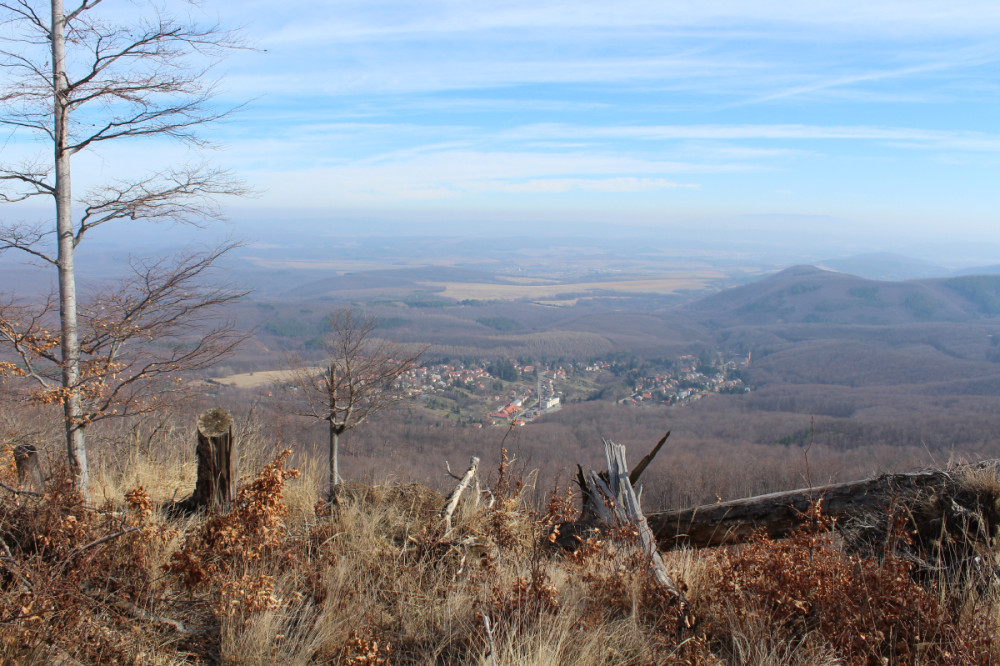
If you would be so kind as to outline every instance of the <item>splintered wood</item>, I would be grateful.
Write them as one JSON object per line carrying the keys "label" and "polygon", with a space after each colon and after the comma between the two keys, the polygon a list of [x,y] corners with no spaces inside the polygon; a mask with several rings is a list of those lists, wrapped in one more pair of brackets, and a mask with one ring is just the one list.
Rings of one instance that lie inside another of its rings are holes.
{"label": "splintered wood", "polygon": [[[639,500],[634,490],[625,457],[625,446],[604,439],[605,453],[608,471],[606,480],[601,473],[590,470],[585,477],[587,486],[585,514],[590,512],[606,525],[619,527],[630,524],[636,527],[642,552],[649,558],[651,565],[651,574],[658,584],[679,599],[683,598],[679,588],[668,573],[658,550],[656,540],[642,512]],[[637,468],[640,475],[642,469]]]}

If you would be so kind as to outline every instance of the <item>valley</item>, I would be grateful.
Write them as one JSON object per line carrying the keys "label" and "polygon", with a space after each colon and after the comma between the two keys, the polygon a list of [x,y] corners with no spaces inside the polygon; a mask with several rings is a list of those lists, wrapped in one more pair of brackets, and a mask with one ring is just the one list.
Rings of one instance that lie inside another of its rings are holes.
{"label": "valley", "polygon": [[[616,273],[578,282],[546,272],[489,273],[480,268],[427,266],[352,272],[326,277],[311,275],[304,285],[283,288],[280,299],[258,292],[232,313],[255,332],[247,345],[210,374],[216,383],[204,388],[204,399],[239,405],[255,400],[281,402],[276,386],[290,349],[302,363],[318,363],[326,314],[345,305],[377,315],[380,335],[404,345],[427,346],[422,362],[428,377],[409,400],[350,434],[345,465],[350,474],[365,476],[391,474],[440,485],[439,461],[474,454],[494,461],[501,441],[514,444],[525,462],[550,477],[568,475],[574,463],[592,461],[602,436],[643,448],[671,429],[671,448],[650,473],[668,479],[677,474],[705,475],[705,482],[683,483],[683,497],[665,493],[656,500],[669,507],[804,483],[806,467],[830,482],[953,459],[1000,455],[1000,275],[955,276],[899,281],[872,280],[807,265],[777,270],[717,269],[712,285],[690,290],[630,291],[639,278]],[[574,297],[557,308],[532,298],[456,298],[495,285],[494,297],[515,286],[544,285]],[[282,433],[310,451],[324,436],[297,420],[279,416]],[[559,398],[559,409],[523,416],[539,398],[537,376],[543,380],[542,399]],[[711,471],[711,460],[718,455],[745,463]],[[689,373],[703,363],[717,368],[700,379]],[[515,374],[500,378],[497,367],[509,362]],[[448,289],[427,290],[431,283],[454,285]]]}

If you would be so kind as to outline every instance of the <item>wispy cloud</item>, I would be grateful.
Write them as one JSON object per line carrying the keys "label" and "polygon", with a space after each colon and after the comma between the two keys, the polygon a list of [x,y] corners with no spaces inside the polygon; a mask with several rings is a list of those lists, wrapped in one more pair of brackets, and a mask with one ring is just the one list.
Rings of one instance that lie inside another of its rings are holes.
{"label": "wispy cloud", "polygon": [[522,193],[561,193],[575,190],[611,193],[629,193],[681,188],[697,189],[700,185],[691,183],[681,183],[658,178],[638,178],[614,177],[603,179],[576,179],[560,178],[538,179],[522,182],[491,181],[474,183],[466,187],[467,191]]}
{"label": "wispy cloud", "polygon": [[613,4],[596,0],[537,2],[522,0],[499,3],[472,2],[458,3],[447,0],[429,0],[416,4],[409,2],[381,2],[376,5],[361,1],[339,3],[334,13],[325,6],[305,3],[280,6],[283,15],[301,18],[278,29],[274,38],[289,41],[336,39],[369,42],[381,40],[410,40],[424,36],[558,29],[562,31],[628,29],[645,31],[722,25],[736,31],[751,26],[771,26],[771,30],[807,26],[819,29],[869,34],[909,34],[988,33],[1000,27],[1000,9],[990,0],[953,0],[947,4],[932,0],[883,0],[877,3],[863,0],[816,0],[806,3],[789,3],[782,0],[763,0],[752,3],[736,0],[706,0],[696,3],[668,3],[643,0],[621,0]]}
{"label": "wispy cloud", "polygon": [[667,141],[680,140],[766,140],[789,141],[819,140],[908,142],[909,146],[936,147],[979,152],[1000,151],[1000,133],[992,134],[981,132],[930,130],[910,127],[832,126],[788,124],[748,125],[718,125],[578,126],[555,124],[538,124],[513,129],[505,134],[506,138],[522,140],[578,139],[583,137],[605,140]]}

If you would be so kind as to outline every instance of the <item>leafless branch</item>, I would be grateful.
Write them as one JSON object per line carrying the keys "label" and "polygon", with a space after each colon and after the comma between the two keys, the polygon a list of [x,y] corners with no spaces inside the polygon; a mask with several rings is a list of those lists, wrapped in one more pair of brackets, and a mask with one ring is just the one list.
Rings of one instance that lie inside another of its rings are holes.
{"label": "leafless branch", "polygon": [[374,415],[406,397],[406,393],[396,382],[417,363],[424,349],[410,349],[375,336],[377,322],[374,317],[356,313],[348,308],[333,313],[329,319],[330,332],[325,339],[325,349],[329,355],[327,363],[319,369],[299,363],[293,371],[291,384],[296,390],[293,413],[327,422],[330,436],[330,496],[340,479],[337,469],[337,452],[339,436],[365,422]]}
{"label": "leafless branch", "polygon": [[[199,144],[206,142],[195,133],[199,126],[225,117],[238,108],[212,109],[209,104],[215,93],[215,83],[208,75],[211,63],[228,50],[248,47],[238,36],[215,25],[204,26],[177,20],[164,14],[133,25],[121,25],[104,17],[87,16],[100,2],[87,0],[65,15],[67,41],[75,45],[76,58],[70,61],[65,92],[67,109],[72,112],[87,106],[99,106],[105,110],[105,121],[71,119],[71,135],[66,148],[71,155],[96,142],[128,137],[164,135]],[[0,96],[0,101],[30,106],[43,105],[53,95],[51,73],[42,54],[48,49],[50,36],[47,15],[37,11],[26,1],[0,2],[0,8],[8,12],[8,22],[20,27],[10,32],[8,39],[37,47],[0,51],[0,64],[19,80]],[[8,115],[3,122],[38,131],[47,131],[47,110]],[[196,66],[194,59],[210,64]]]}
{"label": "leafless branch", "polygon": [[328,421],[343,432],[363,423],[371,416],[405,397],[405,393],[394,386],[395,382],[416,364],[422,354],[423,349],[410,349],[375,336],[377,321],[374,317],[358,314],[349,308],[333,313],[329,320],[330,331],[325,340],[325,349],[330,353],[330,361],[322,368],[300,368],[293,372],[293,383],[301,392],[306,410],[304,414]]}
{"label": "leafless branch", "polygon": [[[178,392],[184,386],[177,380],[180,374],[209,367],[231,352],[249,336],[230,321],[218,319],[218,311],[226,305],[246,295],[247,291],[205,284],[208,274],[220,259],[240,245],[230,241],[216,248],[150,262],[133,261],[131,277],[102,292],[92,294],[80,308],[80,380],[72,388],[82,397],[85,423],[144,412],[167,396]],[[0,304],[0,339],[15,353],[18,363],[10,366],[14,374],[34,380],[43,391],[34,397],[38,402],[58,401],[60,393],[55,389],[61,366],[55,298],[51,295],[41,305],[30,307],[10,302]]]}
{"label": "leafless branch", "polygon": [[0,2],[0,7],[7,10],[12,13],[14,19],[20,18],[37,28],[42,35],[46,37],[50,34],[46,23],[29,3],[24,0],[17,0],[13,2]]}
{"label": "leafless branch", "polygon": [[26,253],[55,266],[56,262],[53,257],[37,247],[46,238],[53,235],[52,231],[39,224],[13,224],[0,227],[0,254],[7,250],[15,249]]}
{"label": "leafless branch", "polygon": [[[34,589],[33,585],[29,579],[20,573],[21,563],[16,560],[6,542],[0,537],[0,546],[2,546],[4,554],[0,556],[0,562],[4,562],[4,568],[12,575],[17,578],[23,590],[30,593]],[[17,491],[10,488],[5,485],[1,484],[6,489],[19,494],[30,494],[23,491]],[[39,498],[43,495],[38,494]]]}
{"label": "leafless branch", "polygon": [[244,195],[248,190],[226,170],[203,167],[191,167],[156,174],[140,181],[124,181],[93,190],[84,197],[85,208],[76,232],[77,244],[89,229],[111,221],[120,219],[191,224],[199,226],[209,219],[220,219],[222,214],[214,198],[219,195]]}
{"label": "leafless branch", "polygon": [[22,201],[35,196],[44,195],[52,196],[54,189],[47,181],[50,170],[35,163],[29,162],[13,167],[0,167],[0,181],[6,189],[8,183],[21,187],[19,191],[8,191],[0,190],[0,202],[6,203]]}
{"label": "leafless branch", "polygon": [[113,533],[105,536],[73,549],[54,569],[55,573],[58,574],[70,563],[78,556],[87,550],[91,549],[129,534],[137,532],[143,529],[143,526],[136,526]]}
{"label": "leafless branch", "polygon": [[216,321],[218,311],[224,306],[246,295],[246,291],[203,284],[206,275],[220,259],[237,247],[240,243],[230,242],[211,250],[152,262],[133,262],[133,276],[109,291],[94,296],[80,312],[82,367],[81,393],[90,396],[88,421],[135,413],[149,408],[149,399],[177,391],[176,375],[211,366],[242,343],[248,336],[229,321]]}

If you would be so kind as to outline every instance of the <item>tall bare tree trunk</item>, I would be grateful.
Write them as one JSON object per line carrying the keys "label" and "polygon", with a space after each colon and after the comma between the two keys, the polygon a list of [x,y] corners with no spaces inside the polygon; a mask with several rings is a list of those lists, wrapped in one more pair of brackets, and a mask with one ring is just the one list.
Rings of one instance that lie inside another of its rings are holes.
{"label": "tall bare tree trunk", "polygon": [[62,0],[52,0],[51,43],[52,56],[55,182],[56,213],[57,217],[59,292],[61,335],[63,406],[68,458],[79,492],[89,501],[89,478],[80,399],[78,391],[80,354],[77,329],[77,309],[74,258],[75,244],[72,217],[72,199],[70,169],[70,154],[67,148],[68,114],[68,84],[65,55],[65,19]]}
{"label": "tall bare tree trunk", "polygon": [[336,490],[341,481],[339,470],[339,436],[345,429],[345,425],[337,420],[338,413],[337,376],[337,368],[335,362],[331,362],[328,371],[328,413],[327,417],[329,425],[329,496],[331,501],[336,501]]}
{"label": "tall bare tree trunk", "polygon": [[339,444],[339,427],[331,420],[329,423],[329,454],[330,458],[329,481],[329,494],[332,499],[337,487],[340,482],[338,454]]}

